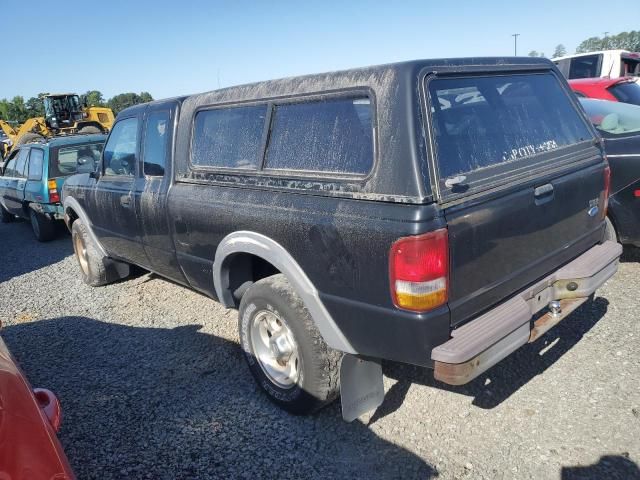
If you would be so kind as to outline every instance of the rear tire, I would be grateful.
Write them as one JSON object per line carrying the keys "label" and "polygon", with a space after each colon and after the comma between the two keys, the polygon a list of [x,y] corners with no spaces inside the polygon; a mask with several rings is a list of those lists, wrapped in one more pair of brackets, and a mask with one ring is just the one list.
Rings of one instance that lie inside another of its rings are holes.
{"label": "rear tire", "polygon": [[15,216],[6,210],[5,209],[1,204],[0,206],[0,221],[3,223],[9,223],[14,221],[15,217]]}
{"label": "rear tire", "polygon": [[39,134],[30,132],[23,135],[16,141],[16,145],[21,145],[29,143],[38,142],[43,142],[45,141],[45,137]]}
{"label": "rear tire", "polygon": [[72,241],[76,257],[78,261],[83,282],[91,286],[97,287],[109,283],[105,261],[108,258],[102,255],[90,236],[87,228],[79,218],[72,223]]}
{"label": "rear tire", "polygon": [[615,230],[614,226],[609,217],[605,217],[605,236],[604,240],[607,241],[612,241],[617,242],[617,234]]}
{"label": "rear tire", "polygon": [[94,126],[86,126],[79,129],[78,133],[83,134],[99,134],[103,133],[102,130]]}
{"label": "rear tire", "polygon": [[36,239],[40,242],[47,242],[51,240],[55,237],[55,226],[54,221],[49,218],[45,215],[37,212],[31,209],[30,212],[30,222]]}
{"label": "rear tire", "polygon": [[[267,394],[270,400],[289,412],[295,414],[311,414],[331,402],[339,395],[339,369],[342,353],[332,349],[325,343],[307,309],[284,275],[278,274],[259,281],[252,285],[241,298],[239,313],[239,332],[242,349],[251,372],[259,385]],[[283,347],[275,340],[281,338],[283,334],[287,337]],[[289,354],[286,360],[282,360],[282,353]]]}

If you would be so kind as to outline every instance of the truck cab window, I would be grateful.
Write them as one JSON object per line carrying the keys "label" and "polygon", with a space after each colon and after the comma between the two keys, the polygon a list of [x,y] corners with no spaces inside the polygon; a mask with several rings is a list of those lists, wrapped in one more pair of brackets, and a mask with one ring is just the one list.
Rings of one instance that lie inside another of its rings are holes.
{"label": "truck cab window", "polygon": [[128,118],[117,122],[114,126],[111,134],[105,146],[103,158],[105,175],[118,176],[133,176],[135,172],[137,146],[138,126],[138,118]]}
{"label": "truck cab window", "polygon": [[167,111],[157,111],[149,114],[146,121],[144,142],[143,165],[143,171],[146,176],[164,176],[168,139],[171,131],[169,127],[170,113]]}

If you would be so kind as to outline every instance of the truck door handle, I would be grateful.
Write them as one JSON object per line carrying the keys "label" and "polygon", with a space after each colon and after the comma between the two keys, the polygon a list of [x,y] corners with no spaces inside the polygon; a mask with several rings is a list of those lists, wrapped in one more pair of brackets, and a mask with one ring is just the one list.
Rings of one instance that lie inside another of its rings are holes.
{"label": "truck door handle", "polygon": [[452,189],[454,187],[459,185],[463,185],[466,179],[466,176],[462,175],[459,175],[445,179],[445,187]]}
{"label": "truck door handle", "polygon": [[549,183],[536,188],[535,187],[534,193],[535,198],[540,198],[549,195],[553,194],[554,189],[553,185]]}
{"label": "truck door handle", "polygon": [[122,195],[121,197],[120,195],[120,202],[121,206],[128,208],[129,208],[131,204],[131,200],[130,196],[126,195]]}

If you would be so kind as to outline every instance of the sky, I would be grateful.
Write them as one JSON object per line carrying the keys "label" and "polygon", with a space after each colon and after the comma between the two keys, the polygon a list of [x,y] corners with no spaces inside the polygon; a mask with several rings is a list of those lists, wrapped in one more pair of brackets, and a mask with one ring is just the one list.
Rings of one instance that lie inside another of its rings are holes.
{"label": "sky", "polygon": [[58,2],[38,0],[0,0],[0,30],[5,57],[0,78],[0,98],[30,97],[42,92],[84,92],[98,89],[108,98],[119,93],[148,91],[156,99],[211,90],[222,87],[275,78],[421,58],[512,55],[514,51],[513,33],[518,33],[518,55],[525,55],[533,49],[551,56],[557,44],[562,43],[571,54],[581,41],[590,37],[639,29],[640,0],[608,0],[505,2],[494,0],[470,1],[361,1],[357,0],[293,1],[108,0],[100,2],[69,0]]}

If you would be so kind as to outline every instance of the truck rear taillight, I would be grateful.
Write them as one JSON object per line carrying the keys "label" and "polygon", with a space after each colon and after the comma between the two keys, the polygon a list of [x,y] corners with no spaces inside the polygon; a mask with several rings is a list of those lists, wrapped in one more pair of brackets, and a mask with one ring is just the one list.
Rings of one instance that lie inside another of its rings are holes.
{"label": "truck rear taillight", "polygon": [[606,217],[607,213],[610,190],[611,182],[611,171],[608,162],[604,170],[604,197],[603,210],[603,214],[602,218],[604,219]]}
{"label": "truck rear taillight", "polygon": [[448,298],[448,276],[449,266],[448,243],[448,230],[444,228],[426,234],[402,238],[393,243],[390,252],[389,264],[390,270],[390,285],[393,302],[397,307],[407,310],[423,312],[437,307],[446,303]]}
{"label": "truck rear taillight", "polygon": [[56,203],[60,202],[60,198],[59,194],[57,190],[57,183],[55,179],[49,179],[48,182],[49,202],[52,203]]}

